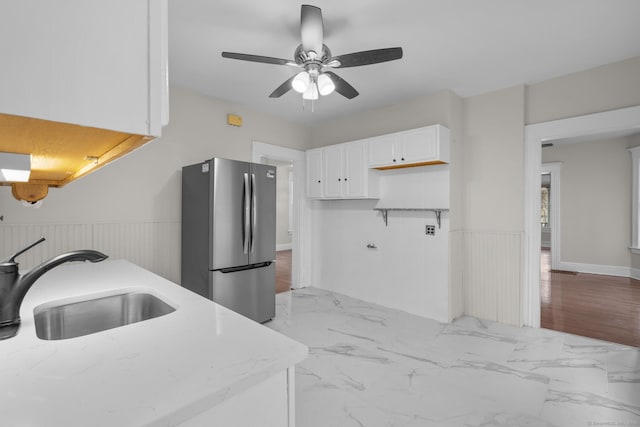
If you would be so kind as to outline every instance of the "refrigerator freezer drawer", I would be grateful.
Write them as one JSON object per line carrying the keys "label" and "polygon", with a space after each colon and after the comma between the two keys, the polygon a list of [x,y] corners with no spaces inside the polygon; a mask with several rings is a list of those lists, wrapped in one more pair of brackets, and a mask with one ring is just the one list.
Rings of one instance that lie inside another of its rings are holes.
{"label": "refrigerator freezer drawer", "polygon": [[211,271],[209,273],[210,281],[211,299],[215,302],[224,306],[238,313],[261,323],[265,322],[275,317],[275,263],[269,263],[269,265],[255,268],[241,269],[234,269]]}

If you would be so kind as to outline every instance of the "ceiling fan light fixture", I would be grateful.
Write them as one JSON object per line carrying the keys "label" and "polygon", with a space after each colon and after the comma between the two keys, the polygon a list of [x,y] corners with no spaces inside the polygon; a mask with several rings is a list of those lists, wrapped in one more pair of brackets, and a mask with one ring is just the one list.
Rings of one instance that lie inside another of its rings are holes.
{"label": "ceiling fan light fixture", "polygon": [[303,99],[306,100],[317,100],[318,98],[318,88],[316,84],[312,83],[313,84],[310,84],[308,88],[303,94]]}
{"label": "ceiling fan light fixture", "polygon": [[320,95],[325,96],[331,94],[335,89],[335,85],[332,79],[328,75],[324,74],[320,74],[317,80],[317,84]]}
{"label": "ceiling fan light fixture", "polygon": [[299,93],[305,93],[309,89],[310,85],[310,76],[306,71],[302,71],[295,76],[291,84],[293,89]]}

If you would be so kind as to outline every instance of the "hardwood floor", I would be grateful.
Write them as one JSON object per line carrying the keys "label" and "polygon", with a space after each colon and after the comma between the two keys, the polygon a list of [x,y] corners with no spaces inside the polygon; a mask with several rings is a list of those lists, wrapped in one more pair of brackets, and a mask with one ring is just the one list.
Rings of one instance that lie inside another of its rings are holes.
{"label": "hardwood floor", "polygon": [[640,347],[640,281],[628,278],[580,273],[550,272],[550,250],[543,249],[541,255],[541,327],[632,346]]}
{"label": "hardwood floor", "polygon": [[283,251],[276,251],[276,293],[285,292],[291,290],[291,271],[292,265],[291,261],[292,257],[292,250],[287,250]]}

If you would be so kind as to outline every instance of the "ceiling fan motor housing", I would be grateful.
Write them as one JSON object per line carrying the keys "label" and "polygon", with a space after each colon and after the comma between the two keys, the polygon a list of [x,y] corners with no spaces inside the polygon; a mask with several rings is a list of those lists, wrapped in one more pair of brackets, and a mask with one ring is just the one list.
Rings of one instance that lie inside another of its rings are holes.
{"label": "ceiling fan motor housing", "polygon": [[331,52],[329,48],[323,43],[322,51],[319,55],[313,51],[305,51],[301,43],[296,49],[294,53],[294,58],[297,64],[303,66],[310,62],[315,63],[321,64],[325,61],[331,58]]}

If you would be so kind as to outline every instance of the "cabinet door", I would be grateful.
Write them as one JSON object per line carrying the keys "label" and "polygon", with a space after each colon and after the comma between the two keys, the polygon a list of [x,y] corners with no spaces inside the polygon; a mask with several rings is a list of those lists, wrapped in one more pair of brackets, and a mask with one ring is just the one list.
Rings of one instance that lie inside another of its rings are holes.
{"label": "cabinet door", "polygon": [[3,41],[2,52],[2,77],[0,81],[0,112],[15,115],[144,135],[160,136],[162,124],[168,120],[167,49],[166,33],[167,1],[131,0],[69,0],[61,2],[45,1],[0,2],[0,37]]}
{"label": "cabinet door", "polygon": [[431,161],[437,159],[438,155],[437,138],[437,132],[435,127],[424,128],[400,133],[400,150],[401,152],[399,161],[406,163],[413,163],[425,161]]}
{"label": "cabinet door", "polygon": [[329,146],[324,148],[324,169],[325,183],[323,187],[324,198],[338,198],[342,196],[342,192],[345,176],[343,157],[343,144]]}
{"label": "cabinet door", "polygon": [[322,171],[323,173],[323,153],[322,149],[314,149],[306,151],[307,169],[307,197],[314,198],[319,198],[323,196],[322,190],[323,180]]}
{"label": "cabinet door", "polygon": [[344,145],[343,154],[344,152],[344,166],[345,174],[343,186],[343,196],[348,197],[365,197],[367,192],[366,179],[368,168],[366,161],[366,145],[365,141],[354,141]]}
{"label": "cabinet door", "polygon": [[387,135],[371,138],[367,140],[369,145],[369,167],[385,166],[394,163],[394,152],[396,149],[395,145],[397,144],[398,136],[394,134],[395,135]]}

